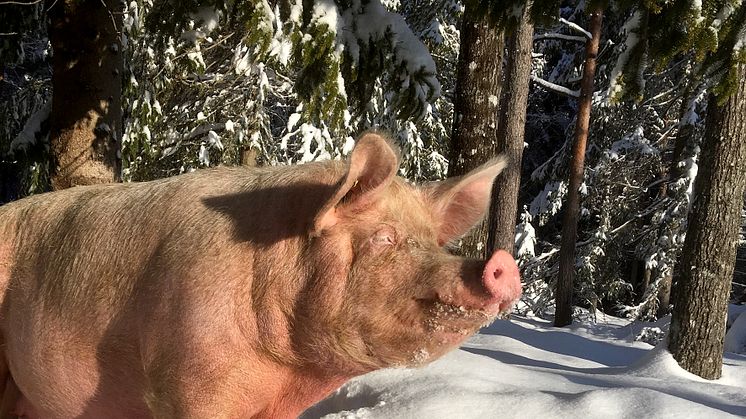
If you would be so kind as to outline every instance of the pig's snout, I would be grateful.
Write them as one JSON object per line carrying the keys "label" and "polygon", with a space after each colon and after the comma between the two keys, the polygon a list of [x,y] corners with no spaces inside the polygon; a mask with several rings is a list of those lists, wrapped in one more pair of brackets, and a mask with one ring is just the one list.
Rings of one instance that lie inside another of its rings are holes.
{"label": "pig's snout", "polygon": [[522,289],[518,267],[514,259],[510,254],[503,250],[497,250],[489,259],[486,263],[482,276],[482,284],[484,288],[490,296],[490,301],[489,306],[496,311],[505,311],[511,308],[515,301],[520,297]]}

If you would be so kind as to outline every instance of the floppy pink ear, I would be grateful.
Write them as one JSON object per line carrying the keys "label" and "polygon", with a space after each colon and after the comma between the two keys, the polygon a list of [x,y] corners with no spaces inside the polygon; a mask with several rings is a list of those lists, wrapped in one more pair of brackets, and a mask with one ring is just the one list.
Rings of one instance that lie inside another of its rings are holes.
{"label": "floppy pink ear", "polygon": [[317,235],[338,222],[339,211],[363,209],[373,203],[393,180],[398,169],[398,156],[393,146],[383,137],[376,133],[372,132],[365,134],[357,140],[356,144],[349,158],[347,173],[333,196],[322,208],[315,218],[313,225],[313,234]]}
{"label": "floppy pink ear", "polygon": [[505,160],[501,155],[480,167],[463,176],[429,184],[423,187],[425,191],[437,223],[439,244],[443,245],[465,234],[476,224],[483,219],[489,206],[491,192],[494,179],[506,166]]}

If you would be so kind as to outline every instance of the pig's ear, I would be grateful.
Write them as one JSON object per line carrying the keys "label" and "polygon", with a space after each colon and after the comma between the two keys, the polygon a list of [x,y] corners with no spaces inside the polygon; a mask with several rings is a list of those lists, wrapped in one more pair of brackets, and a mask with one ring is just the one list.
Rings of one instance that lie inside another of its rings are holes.
{"label": "pig's ear", "polygon": [[348,160],[348,170],[332,197],[322,208],[314,220],[312,235],[318,235],[323,230],[337,224],[340,211],[359,210],[366,207],[375,201],[391,182],[394,178],[398,169],[398,155],[393,146],[381,135],[372,132],[365,134],[357,140],[356,144]]}
{"label": "pig's ear", "polygon": [[429,200],[437,224],[439,245],[443,245],[465,234],[477,223],[483,219],[489,206],[493,180],[506,166],[506,160],[501,156],[463,176],[429,184],[423,187]]}

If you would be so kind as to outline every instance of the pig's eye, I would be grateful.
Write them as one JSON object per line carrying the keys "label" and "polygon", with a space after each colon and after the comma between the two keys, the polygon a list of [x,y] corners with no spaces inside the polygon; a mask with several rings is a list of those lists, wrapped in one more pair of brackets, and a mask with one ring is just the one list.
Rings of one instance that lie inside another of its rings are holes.
{"label": "pig's eye", "polygon": [[370,239],[372,244],[379,245],[395,245],[397,242],[397,234],[395,229],[391,226],[387,225],[383,225]]}

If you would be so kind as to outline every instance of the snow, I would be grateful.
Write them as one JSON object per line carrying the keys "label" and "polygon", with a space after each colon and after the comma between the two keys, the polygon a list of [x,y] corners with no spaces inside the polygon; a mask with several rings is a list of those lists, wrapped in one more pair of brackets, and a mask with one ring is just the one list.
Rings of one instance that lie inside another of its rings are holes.
{"label": "snow", "polygon": [[198,9],[196,13],[191,16],[193,20],[200,23],[200,26],[208,33],[209,33],[216,29],[219,23],[219,15],[217,10],[209,6],[205,6]]}
{"label": "snow", "polygon": [[727,325],[729,327],[724,340],[724,350],[731,352],[746,355],[746,305],[731,305],[729,311]]}
{"label": "snow", "polygon": [[567,192],[567,184],[563,181],[553,181],[546,184],[543,191],[538,194],[532,201],[529,207],[530,214],[535,217],[539,217],[538,223],[541,227],[547,222],[550,217],[558,213],[562,206],[562,201]]}
{"label": "snow", "polygon": [[303,4],[302,0],[297,0],[299,1],[292,2],[290,6],[291,6],[289,21],[296,23],[301,23],[302,15]]}
{"label": "snow", "polygon": [[198,158],[199,162],[205,166],[210,166],[210,160],[209,153],[207,147],[203,144],[201,144],[200,149],[198,153]]}
{"label": "snow", "polygon": [[390,12],[379,0],[372,0],[365,2],[353,0],[351,6],[339,15],[334,4],[326,8],[327,1],[315,2],[314,11],[314,20],[327,23],[332,29],[336,29],[337,42],[342,44],[356,65],[359,60],[361,44],[369,44],[386,38],[388,33],[393,47],[393,57],[395,68],[404,68],[399,80],[402,90],[413,84],[420,86],[415,91],[418,103],[428,103],[429,98],[440,96],[441,86],[436,77],[437,72],[435,63],[426,46],[412,31],[403,17],[399,14]]}
{"label": "snow", "polygon": [[[621,29],[622,33],[626,34],[624,42],[619,46],[620,52],[610,77],[610,82],[608,90],[608,97],[611,101],[618,99],[625,89],[619,82],[625,68],[630,58],[630,54],[639,42],[640,38],[637,31],[640,26],[642,15],[641,11],[636,11],[625,23]],[[638,83],[644,83],[644,79],[638,81]]]}
{"label": "snow", "polygon": [[559,21],[574,30],[578,32],[583,34],[586,38],[590,39],[592,38],[592,34],[588,31],[577,24],[568,20],[564,18],[560,18]]}
{"label": "snow", "polygon": [[30,146],[36,144],[36,136],[42,131],[41,124],[50,117],[52,101],[50,100],[30,116],[25,123],[23,128],[19,134],[10,142],[9,152],[13,153],[20,151],[26,152]]}
{"label": "snow", "polygon": [[521,215],[521,223],[516,226],[516,231],[514,243],[515,243],[515,252],[516,258],[532,258],[535,256],[536,232],[531,222],[533,218],[524,205],[523,213]]}
{"label": "snow", "polygon": [[746,45],[746,27],[742,27],[739,31],[736,38],[736,43],[734,44],[733,51],[734,55],[739,55]]}
{"label": "snow", "polygon": [[330,0],[319,0],[314,3],[312,20],[321,25],[326,25],[329,29],[331,31],[336,34],[338,22],[338,16],[336,4]]}
{"label": "snow", "polygon": [[681,369],[662,343],[656,347],[634,339],[649,323],[635,323],[601,314],[595,323],[584,321],[567,328],[554,328],[545,320],[516,316],[509,321],[498,320],[467,341],[462,348],[423,368],[381,370],[352,380],[328,398],[307,411],[301,418],[428,418],[566,418],[570,417],[607,418],[689,417],[726,418],[746,415],[746,356],[725,353],[724,377],[711,383]]}
{"label": "snow", "polygon": [[607,150],[605,154],[612,160],[619,160],[620,158],[631,150],[635,150],[642,154],[657,154],[657,150],[650,146],[650,142],[645,137],[643,127],[639,124],[632,132],[626,135],[620,140],[614,142],[609,150]]}
{"label": "snow", "polygon": [[212,147],[216,147],[221,150],[225,149],[224,148],[219,136],[215,131],[211,130],[208,133],[207,137],[207,141],[211,148]]}
{"label": "snow", "polygon": [[199,28],[186,31],[181,35],[181,38],[191,43],[196,43],[199,39],[203,39],[210,33],[218,27],[219,21],[219,14],[217,10],[209,6],[205,6],[199,8],[196,12],[190,15],[192,27]]}
{"label": "snow", "polygon": [[550,91],[554,91],[561,94],[572,97],[579,98],[580,96],[580,90],[573,90],[555,83],[548,81],[534,75],[531,75],[531,80]]}

